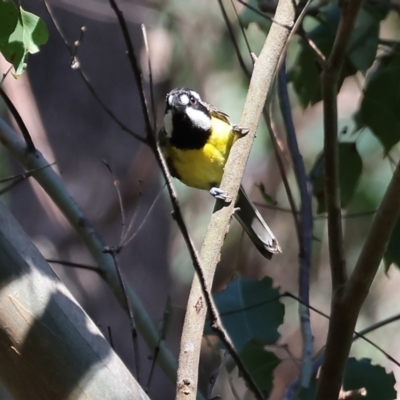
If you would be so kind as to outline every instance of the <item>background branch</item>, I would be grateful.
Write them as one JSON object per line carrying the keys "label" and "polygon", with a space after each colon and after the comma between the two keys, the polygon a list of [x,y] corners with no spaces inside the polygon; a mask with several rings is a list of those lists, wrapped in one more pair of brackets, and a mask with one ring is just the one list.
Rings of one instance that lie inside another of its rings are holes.
{"label": "background branch", "polygon": [[297,184],[299,189],[301,202],[300,209],[300,235],[299,252],[298,256],[299,260],[299,296],[301,300],[299,303],[299,311],[303,341],[301,377],[301,386],[308,387],[312,372],[313,336],[311,328],[309,307],[303,304],[309,304],[310,276],[312,249],[313,215],[312,214],[312,200],[310,191],[308,185],[308,178],[302,156],[299,149],[290,104],[287,86],[286,69],[286,64],[284,59],[280,68],[278,78],[278,86],[279,100],[281,112],[285,126],[288,146],[291,156]]}
{"label": "background branch", "polygon": [[356,18],[362,4],[362,0],[355,0],[347,2],[342,2],[342,13],[337,34],[331,54],[327,61],[322,76],[322,88],[324,108],[325,156],[326,193],[328,216],[328,227],[333,293],[331,313],[326,349],[316,396],[316,400],[337,400],[343,380],[343,374],[345,363],[351,347],[353,333],[361,307],[366,297],[383,255],[386,246],[400,210],[400,204],[398,200],[398,194],[400,190],[400,169],[398,165],[376,215],[353,274],[347,284],[347,273],[343,250],[343,242],[340,209],[340,196],[338,180],[338,162],[337,95],[339,79],[347,48],[355,23]]}
{"label": "background branch", "polygon": [[131,398],[148,400],[147,396],[112,349],[96,326],[89,318],[53,271],[13,217],[4,203],[0,200],[0,373],[2,382],[15,399],[76,398]]}

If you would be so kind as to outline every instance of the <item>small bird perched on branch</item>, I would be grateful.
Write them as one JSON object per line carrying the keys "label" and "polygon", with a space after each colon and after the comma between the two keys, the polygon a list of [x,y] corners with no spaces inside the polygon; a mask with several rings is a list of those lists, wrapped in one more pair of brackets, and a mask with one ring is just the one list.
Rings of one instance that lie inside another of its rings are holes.
{"label": "small bird perched on branch", "polygon": [[[187,88],[177,88],[168,93],[166,97],[166,107],[164,119],[164,125],[159,134],[159,142],[172,175],[188,186],[209,191],[214,197],[223,201],[228,201],[227,195],[219,187],[231,147],[238,136],[246,134],[247,130],[239,126],[230,124],[228,115],[202,100],[197,92]],[[238,197],[235,205],[238,209],[235,216],[254,244],[263,256],[269,259],[275,254],[281,253],[281,249],[276,238],[254,205],[240,186]]]}

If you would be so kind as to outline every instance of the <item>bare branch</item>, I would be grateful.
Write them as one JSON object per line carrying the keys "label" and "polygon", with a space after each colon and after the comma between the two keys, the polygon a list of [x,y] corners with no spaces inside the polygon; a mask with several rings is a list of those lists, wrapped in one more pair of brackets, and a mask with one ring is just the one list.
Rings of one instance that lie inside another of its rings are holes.
{"label": "bare branch", "polygon": [[[295,15],[295,9],[291,0],[280,0],[275,17],[279,24],[273,24],[260,55],[255,65],[240,124],[249,129],[249,133],[244,137],[236,141],[232,148],[225,168],[225,172],[221,184],[221,188],[232,200],[236,198],[258,124],[268,92],[271,86],[280,57],[285,48],[290,31],[282,26],[293,26]],[[203,330],[207,309],[203,300],[203,295],[198,277],[196,274],[191,288],[181,341],[181,348],[178,375],[178,399],[194,399],[197,391],[197,380],[199,356]],[[211,286],[216,266],[220,258],[220,253],[230,220],[234,211],[234,200],[223,208],[221,203],[217,203],[212,216],[201,251],[201,260],[208,288]],[[183,388],[187,389],[185,393]]]}

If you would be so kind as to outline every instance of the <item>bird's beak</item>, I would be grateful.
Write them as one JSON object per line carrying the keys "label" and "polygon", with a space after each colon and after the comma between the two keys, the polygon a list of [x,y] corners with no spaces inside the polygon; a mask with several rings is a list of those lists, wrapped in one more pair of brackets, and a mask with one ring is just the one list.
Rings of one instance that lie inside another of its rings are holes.
{"label": "bird's beak", "polygon": [[185,111],[186,105],[181,102],[181,96],[175,96],[171,99],[173,100],[170,102],[173,112],[177,112],[180,113]]}

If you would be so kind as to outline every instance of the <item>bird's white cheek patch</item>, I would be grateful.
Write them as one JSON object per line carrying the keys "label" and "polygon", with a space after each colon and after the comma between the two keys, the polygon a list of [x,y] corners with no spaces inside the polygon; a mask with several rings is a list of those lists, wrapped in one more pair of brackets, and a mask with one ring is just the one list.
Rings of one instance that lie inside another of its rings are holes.
{"label": "bird's white cheek patch", "polygon": [[189,98],[186,94],[182,94],[180,97],[180,102],[181,100],[182,105],[188,105],[189,103]]}
{"label": "bird's white cheek patch", "polygon": [[171,110],[170,110],[165,114],[164,119],[164,128],[167,134],[167,138],[171,138],[173,130],[173,122],[172,120],[173,114]]}
{"label": "bird's white cheek patch", "polygon": [[207,130],[211,129],[211,118],[208,116],[202,111],[198,110],[189,107],[186,109],[186,113],[196,127],[201,128],[205,130]]}

